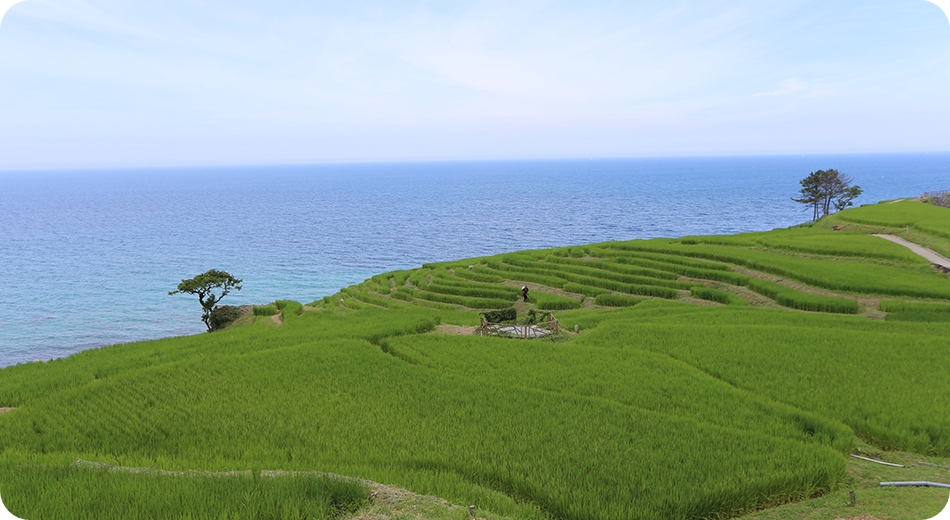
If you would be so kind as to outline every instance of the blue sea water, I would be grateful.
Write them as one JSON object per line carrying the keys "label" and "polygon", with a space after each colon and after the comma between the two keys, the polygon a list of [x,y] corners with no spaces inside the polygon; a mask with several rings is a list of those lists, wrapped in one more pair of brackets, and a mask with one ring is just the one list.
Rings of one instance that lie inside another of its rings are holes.
{"label": "blue sea water", "polygon": [[918,195],[927,190],[950,189],[950,154],[926,154],[415,163],[237,167],[0,173],[0,366],[65,356],[81,350],[116,343],[203,332],[198,302],[189,295],[168,296],[180,281],[212,268],[224,269],[244,280],[244,290],[229,294],[223,304],[267,303],[279,298],[310,302],[384,271],[417,267],[423,263],[487,255],[507,251],[627,239],[759,231],[798,224],[810,218],[809,211],[789,199],[799,191],[798,181],[814,169],[835,168],[851,175],[866,191],[857,204]]}

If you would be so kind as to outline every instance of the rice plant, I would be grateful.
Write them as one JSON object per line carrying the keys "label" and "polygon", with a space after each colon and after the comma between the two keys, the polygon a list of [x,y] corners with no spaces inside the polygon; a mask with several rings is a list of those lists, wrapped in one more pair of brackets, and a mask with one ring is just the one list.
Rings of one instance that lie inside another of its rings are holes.
{"label": "rice plant", "polygon": [[950,313],[950,305],[946,304],[922,303],[897,300],[884,300],[879,303],[879,310],[890,313],[901,312],[930,313]]}
{"label": "rice plant", "polygon": [[751,279],[747,285],[750,289],[774,300],[781,305],[795,309],[819,312],[827,312],[849,314],[858,313],[859,307],[857,300],[807,293],[796,290],[778,283],[760,279]]}
{"label": "rice plant", "polygon": [[454,272],[455,276],[477,282],[492,283],[501,283],[504,279],[500,276],[481,273],[474,271],[474,265],[472,269],[456,269]]}
{"label": "rice plant", "polygon": [[595,301],[597,305],[616,307],[630,307],[642,302],[645,299],[621,295],[604,293],[596,296]]}
{"label": "rice plant", "polygon": [[588,267],[615,272],[623,274],[641,276],[670,280],[676,280],[676,274],[668,271],[631,266],[618,264],[601,260],[580,260],[568,258],[563,258],[551,255],[545,258],[546,261],[553,263]]}
{"label": "rice plant", "polygon": [[0,464],[0,481],[7,483],[3,495],[4,504],[20,518],[79,518],[114,519],[139,518],[163,519],[198,518],[271,518],[313,520],[330,520],[355,511],[368,501],[370,493],[367,485],[355,479],[343,479],[322,475],[292,474],[277,476],[261,476],[260,471],[231,474],[188,474],[172,475],[146,471],[113,471],[107,466],[98,467],[67,464],[19,465]]}
{"label": "rice plant", "polygon": [[529,301],[536,304],[539,310],[563,310],[579,308],[580,302],[574,299],[536,291],[531,293]]}
{"label": "rice plant", "polygon": [[602,294],[606,294],[608,290],[595,287],[571,283],[565,283],[562,288],[566,292],[595,297]]}
{"label": "rice plant", "polygon": [[705,300],[712,301],[728,305],[748,305],[748,301],[730,292],[703,286],[695,286],[690,289],[691,296]]}

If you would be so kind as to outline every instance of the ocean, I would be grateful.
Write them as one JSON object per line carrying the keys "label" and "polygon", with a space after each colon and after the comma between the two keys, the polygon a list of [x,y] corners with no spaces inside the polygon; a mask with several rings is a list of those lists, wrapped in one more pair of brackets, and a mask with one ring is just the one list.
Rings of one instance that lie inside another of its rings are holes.
{"label": "ocean", "polygon": [[264,304],[280,298],[309,303],[379,273],[443,261],[514,251],[617,240],[762,231],[799,224],[810,219],[810,210],[790,200],[800,189],[798,182],[813,170],[835,168],[850,175],[865,190],[856,205],[950,189],[950,154],[908,154],[401,163],[60,171],[0,172],[0,366],[59,357],[105,345],[203,332],[198,301],[190,295],[167,295],[182,280],[215,267],[243,279],[243,290],[229,294],[221,304]]}

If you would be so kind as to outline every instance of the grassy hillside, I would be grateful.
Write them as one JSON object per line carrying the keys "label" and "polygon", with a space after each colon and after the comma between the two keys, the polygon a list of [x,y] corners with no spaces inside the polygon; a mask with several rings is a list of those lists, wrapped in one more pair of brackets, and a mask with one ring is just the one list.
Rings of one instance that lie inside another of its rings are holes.
{"label": "grassy hillside", "polygon": [[[854,477],[847,456],[859,445],[879,450],[902,450],[922,461],[950,457],[950,387],[947,383],[950,279],[898,245],[865,234],[865,228],[834,232],[825,221],[817,225],[742,235],[606,243],[456,261],[379,275],[308,306],[282,300],[260,308],[232,330],[96,349],[51,362],[18,365],[0,370],[0,408],[14,408],[0,415],[0,496],[13,513],[26,518],[327,518],[343,515],[370,500],[366,485],[324,472],[394,485],[476,507],[490,516],[532,519],[704,518],[731,515],[820,495],[835,496]],[[555,312],[562,331],[545,339],[525,340],[472,335],[481,310],[515,308],[522,323],[532,311]],[[950,219],[931,218],[932,206],[903,202],[862,207],[833,217],[868,222],[925,221],[918,233],[950,233]],[[937,512],[946,501],[946,490],[924,490],[923,498]],[[111,471],[78,460],[138,470]],[[522,303],[519,288],[530,287],[531,300]]]}
{"label": "grassy hillside", "polygon": [[846,230],[863,233],[887,233],[894,234],[932,249],[946,257],[950,257],[950,227],[947,223],[946,208],[914,202],[902,201],[886,201],[876,205],[868,205],[839,213],[823,220],[822,225],[829,229],[836,225]]}

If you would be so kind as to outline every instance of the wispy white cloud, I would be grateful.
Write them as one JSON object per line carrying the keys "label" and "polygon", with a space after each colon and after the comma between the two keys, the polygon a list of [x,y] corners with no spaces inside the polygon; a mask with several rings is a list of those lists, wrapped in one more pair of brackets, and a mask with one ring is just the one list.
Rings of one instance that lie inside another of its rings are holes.
{"label": "wispy white cloud", "polygon": [[931,3],[936,5],[941,8],[948,20],[950,23],[950,0],[925,0]]}
{"label": "wispy white cloud", "polygon": [[[268,3],[215,0],[30,0],[10,13],[0,34],[0,168],[53,156],[67,161],[88,149],[87,160],[126,153],[143,160],[230,162],[234,160],[291,161],[515,155],[519,146],[527,154],[639,154],[700,151],[771,150],[794,143],[806,152],[810,137],[789,135],[836,117],[840,136],[847,134],[856,114],[865,119],[854,134],[868,135],[878,127],[883,139],[866,146],[877,150],[895,146],[889,129],[910,126],[922,114],[950,116],[950,47],[943,32],[934,33],[932,9],[921,2],[895,4],[889,0],[785,0],[776,3],[757,0],[655,0],[577,3],[564,0],[468,1],[360,0],[344,3],[281,0]],[[945,124],[931,133],[950,142]]]}
{"label": "wispy white cloud", "polygon": [[0,0],[0,24],[2,24],[2,20],[8,10],[16,4],[25,0]]}

